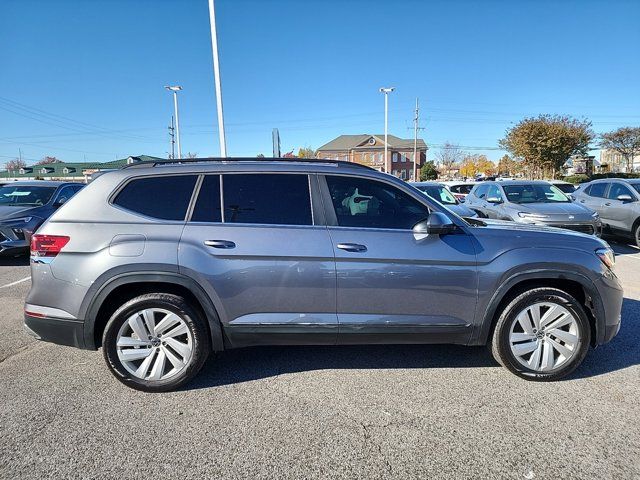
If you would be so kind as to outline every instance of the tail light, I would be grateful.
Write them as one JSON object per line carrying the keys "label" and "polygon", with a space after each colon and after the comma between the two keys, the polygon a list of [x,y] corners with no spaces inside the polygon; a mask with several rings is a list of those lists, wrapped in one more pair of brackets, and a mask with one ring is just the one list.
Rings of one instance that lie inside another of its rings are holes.
{"label": "tail light", "polygon": [[36,234],[31,237],[31,242],[30,247],[32,256],[41,257],[55,257],[69,241],[70,237],[66,236],[52,235],[46,235]]}

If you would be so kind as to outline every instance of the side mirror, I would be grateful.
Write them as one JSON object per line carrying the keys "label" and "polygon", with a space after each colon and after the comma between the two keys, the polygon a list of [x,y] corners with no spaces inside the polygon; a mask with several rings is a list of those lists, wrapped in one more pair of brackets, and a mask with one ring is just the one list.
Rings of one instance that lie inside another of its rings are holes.
{"label": "side mirror", "polygon": [[503,203],[502,199],[501,199],[497,197],[489,197],[488,199],[487,197],[487,202],[493,204],[499,204]]}
{"label": "side mirror", "polygon": [[443,213],[439,212],[432,212],[426,219],[417,223],[412,229],[415,234],[428,235],[432,234],[437,235],[445,235],[453,231],[456,227],[449,217]]}
{"label": "side mirror", "polygon": [[633,199],[630,195],[626,194],[621,194],[623,195],[619,195],[617,198],[618,201],[627,202],[632,202],[633,200]]}

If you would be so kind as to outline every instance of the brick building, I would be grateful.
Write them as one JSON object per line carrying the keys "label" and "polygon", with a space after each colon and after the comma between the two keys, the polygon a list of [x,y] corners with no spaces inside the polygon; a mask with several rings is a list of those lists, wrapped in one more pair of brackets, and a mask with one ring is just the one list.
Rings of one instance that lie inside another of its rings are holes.
{"label": "brick building", "polygon": [[[360,135],[342,135],[338,137],[317,149],[316,158],[343,160],[363,164],[390,173],[404,180],[413,180],[414,150],[414,139],[402,139],[392,135],[388,135],[388,155],[385,163],[384,154],[384,134],[362,134]],[[428,148],[423,139],[417,139],[417,170],[426,162],[426,156]]]}

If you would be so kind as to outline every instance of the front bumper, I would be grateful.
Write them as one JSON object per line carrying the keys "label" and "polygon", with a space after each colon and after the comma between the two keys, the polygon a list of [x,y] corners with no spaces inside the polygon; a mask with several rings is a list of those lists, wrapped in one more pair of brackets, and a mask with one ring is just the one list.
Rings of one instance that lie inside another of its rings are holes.
{"label": "front bumper", "polygon": [[61,345],[71,346],[79,348],[85,348],[83,331],[84,323],[78,320],[41,316],[36,316],[25,312],[24,317],[24,327],[26,332],[39,340],[53,343]]}
{"label": "front bumper", "polygon": [[19,226],[5,225],[0,224],[0,255],[10,255],[22,253],[28,251],[31,234],[31,231],[20,227]]}
{"label": "front bumper", "polygon": [[621,322],[621,313],[623,300],[624,296],[622,287],[617,277],[611,272],[607,272],[595,282],[595,286],[600,296],[601,308],[598,308],[601,317],[595,343],[599,345],[606,343],[613,339],[617,334],[620,328]]}

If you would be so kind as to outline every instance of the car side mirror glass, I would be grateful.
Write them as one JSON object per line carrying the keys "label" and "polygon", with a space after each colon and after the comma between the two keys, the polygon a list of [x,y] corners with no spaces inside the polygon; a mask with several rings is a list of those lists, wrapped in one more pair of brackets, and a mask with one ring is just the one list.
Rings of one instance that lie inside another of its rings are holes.
{"label": "car side mirror glass", "polygon": [[450,233],[456,228],[455,225],[448,216],[440,212],[432,212],[426,219],[419,222],[412,228],[414,234],[423,235],[444,235]]}
{"label": "car side mirror glass", "polygon": [[617,197],[617,200],[624,202],[629,202],[633,201],[633,199],[630,195],[626,194],[622,194]]}
{"label": "car side mirror glass", "polygon": [[493,204],[498,204],[502,203],[502,199],[501,199],[497,197],[489,197],[488,199],[487,197],[487,202]]}

